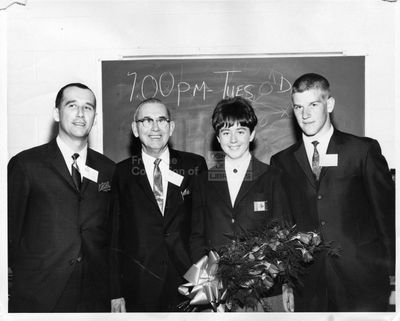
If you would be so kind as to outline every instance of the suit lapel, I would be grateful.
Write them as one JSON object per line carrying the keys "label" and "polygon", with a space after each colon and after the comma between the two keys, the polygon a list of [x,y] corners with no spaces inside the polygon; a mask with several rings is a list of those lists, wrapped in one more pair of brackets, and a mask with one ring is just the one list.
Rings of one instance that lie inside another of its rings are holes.
{"label": "suit lapel", "polygon": [[[328,145],[327,152],[327,154],[339,154],[340,144],[341,144],[340,139],[340,135],[336,129],[334,129],[332,136]],[[330,167],[322,167],[320,175],[320,182],[325,174],[326,174]]]}
{"label": "suit lapel", "polygon": [[78,192],[76,189],[72,179],[72,177],[66,165],[66,163],[62,154],[57,144],[55,139],[49,143],[48,148],[49,146],[48,160],[50,165],[60,178],[75,191]]}
{"label": "suit lapel", "polygon": [[260,175],[264,173],[266,171],[266,167],[262,166],[264,164],[259,161],[253,156],[252,157],[249,166],[246,172],[245,176],[238,193],[237,197],[236,197],[234,206],[237,207],[237,206],[240,202],[246,195],[255,183]]}
{"label": "suit lapel", "polygon": [[[177,205],[182,197],[181,192],[181,186],[184,186],[184,181],[186,178],[185,176],[182,182],[180,187],[170,182],[168,182],[166,201],[164,212],[164,216],[165,224],[168,224],[168,221],[172,219],[174,216],[173,214],[178,207]],[[182,167],[182,161],[180,155],[174,150],[170,148],[170,162],[169,169],[179,174],[181,173]]]}
{"label": "suit lapel", "polygon": [[294,153],[294,155],[298,163],[299,164],[310,183],[314,188],[317,188],[317,184],[309,163],[303,140],[302,140],[298,142],[298,146]]}
{"label": "suit lapel", "polygon": [[[92,151],[88,148],[87,152],[87,156],[86,163],[85,165],[96,170],[97,170],[95,161],[93,155]],[[83,179],[81,189],[81,193],[82,195],[85,191],[89,183],[89,179],[88,179],[85,177],[83,177]]]}
{"label": "suit lapel", "polygon": [[221,198],[226,204],[230,209],[232,209],[232,205],[228,186],[225,169],[225,164],[224,157],[222,160],[218,162],[216,166],[210,169],[208,175],[208,179],[210,183],[211,186],[215,189],[216,193],[220,194]]}
{"label": "suit lapel", "polygon": [[[148,199],[152,201],[158,210],[158,205],[148,179],[146,173],[143,160],[142,159],[140,152],[138,153],[140,154],[132,156],[132,171],[131,169],[132,178],[139,186],[142,190],[144,194],[148,197]],[[161,211],[160,214],[161,216]]]}

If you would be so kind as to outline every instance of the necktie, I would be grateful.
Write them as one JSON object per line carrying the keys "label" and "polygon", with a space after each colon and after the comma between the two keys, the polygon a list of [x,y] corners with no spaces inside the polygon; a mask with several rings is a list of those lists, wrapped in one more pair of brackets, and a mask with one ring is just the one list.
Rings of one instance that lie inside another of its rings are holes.
{"label": "necktie", "polygon": [[157,158],[154,162],[153,181],[153,192],[161,212],[163,212],[163,188],[161,171],[159,167],[159,163],[161,162],[161,158]]}
{"label": "necktie", "polygon": [[77,162],[77,157],[78,159],[79,155],[78,153],[74,153],[72,156],[73,161],[71,170],[72,176],[73,181],[78,191],[80,191],[81,185],[81,176]]}
{"label": "necktie", "polygon": [[316,180],[319,180],[319,178],[321,170],[321,166],[319,166],[319,153],[317,149],[317,145],[320,143],[317,141],[313,141],[312,143],[314,146],[314,150],[312,158],[312,170],[315,176]]}

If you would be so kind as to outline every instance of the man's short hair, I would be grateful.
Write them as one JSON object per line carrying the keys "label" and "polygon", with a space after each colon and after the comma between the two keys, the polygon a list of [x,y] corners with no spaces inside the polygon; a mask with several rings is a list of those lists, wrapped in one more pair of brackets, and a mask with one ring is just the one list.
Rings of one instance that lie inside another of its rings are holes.
{"label": "man's short hair", "polygon": [[218,102],[214,110],[212,117],[212,125],[216,134],[219,134],[220,129],[232,126],[237,123],[244,127],[248,127],[252,133],[257,124],[258,120],[250,101],[240,96],[236,96],[236,97],[224,99]]}
{"label": "man's short hair", "polygon": [[165,107],[167,111],[167,115],[169,119],[171,119],[171,115],[170,111],[166,105],[160,100],[156,98],[147,98],[139,103],[134,113],[133,119],[135,120],[133,121],[137,121],[137,115],[141,106],[142,106],[149,103],[157,103],[165,106]]}
{"label": "man's short hair", "polygon": [[56,96],[55,103],[55,107],[58,108],[59,108],[62,100],[65,89],[69,88],[70,87],[75,87],[83,89],[89,90],[93,93],[95,105],[93,106],[96,107],[96,98],[92,90],[87,86],[81,83],[69,83],[61,88],[58,92]]}
{"label": "man's short hair", "polygon": [[301,93],[308,90],[313,89],[320,89],[328,94],[328,98],[330,95],[330,85],[327,79],[324,77],[318,74],[314,73],[308,73],[301,76],[297,79],[295,81],[293,84],[292,89],[292,94],[297,93]]}

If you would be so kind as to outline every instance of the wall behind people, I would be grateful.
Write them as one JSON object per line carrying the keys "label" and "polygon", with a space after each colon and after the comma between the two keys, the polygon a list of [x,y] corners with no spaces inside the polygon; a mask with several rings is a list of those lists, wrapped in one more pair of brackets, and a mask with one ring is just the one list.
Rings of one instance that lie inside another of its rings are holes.
{"label": "wall behind people", "polygon": [[[93,88],[100,102],[101,88],[100,59],[116,59],[122,56],[147,55],[179,55],[281,53],[299,53],[340,52],[366,56],[365,93],[365,134],[378,139],[391,168],[395,166],[395,77],[395,3],[374,0],[358,1],[319,0],[303,1],[184,1],[112,1],[45,1],[31,0],[24,6],[13,6],[7,9],[7,61],[8,81],[7,96],[8,158],[23,149],[47,142],[54,134],[51,110],[57,89],[65,83],[73,81],[83,82]],[[97,126],[92,132],[90,141],[93,148],[102,151],[102,116],[100,113]]]}

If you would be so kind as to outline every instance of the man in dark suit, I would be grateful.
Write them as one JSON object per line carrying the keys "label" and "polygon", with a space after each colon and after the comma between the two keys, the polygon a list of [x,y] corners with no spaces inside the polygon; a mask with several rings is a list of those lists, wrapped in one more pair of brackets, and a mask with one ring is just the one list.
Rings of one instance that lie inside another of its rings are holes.
{"label": "man in dark suit", "polygon": [[330,114],[334,108],[334,99],[331,95],[328,81],[322,76],[315,74],[305,74],[293,83],[292,96],[295,117],[303,133],[301,140],[272,157],[271,164],[283,170],[294,220],[300,231],[318,230],[325,242],[333,241],[333,245],[341,248],[339,257],[325,251],[318,256],[305,276],[303,287],[296,287],[295,303],[296,311],[327,311],[336,312],[386,311],[389,297],[389,273],[394,273],[395,214],[394,205],[394,186],[386,161],[376,140],[364,138],[341,132],[331,125]]}
{"label": "man in dark suit", "polygon": [[178,286],[185,282],[182,277],[191,264],[188,252],[188,239],[190,230],[192,178],[207,167],[204,158],[195,154],[178,151],[168,148],[168,141],[173,132],[175,125],[166,106],[160,100],[151,98],[140,103],[135,113],[132,128],[134,135],[140,139],[141,150],[130,158],[119,163],[114,177],[115,198],[113,238],[115,242],[113,264],[113,312],[132,311],[176,311],[176,305],[186,299],[178,293]]}
{"label": "man in dark suit", "polygon": [[59,132],[57,138],[46,144],[21,152],[10,160],[8,168],[8,216],[9,266],[13,273],[9,307],[9,312],[91,312],[110,311],[109,290],[109,273],[108,264],[110,237],[109,220],[109,207],[111,203],[110,185],[115,165],[112,161],[88,147],[88,136],[96,117],[96,101],[93,92],[85,85],[78,83],[71,83],[61,88],[57,95],[54,111],[54,120],[59,123]]}

